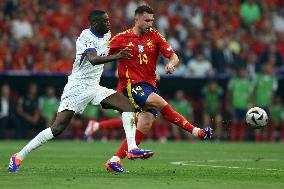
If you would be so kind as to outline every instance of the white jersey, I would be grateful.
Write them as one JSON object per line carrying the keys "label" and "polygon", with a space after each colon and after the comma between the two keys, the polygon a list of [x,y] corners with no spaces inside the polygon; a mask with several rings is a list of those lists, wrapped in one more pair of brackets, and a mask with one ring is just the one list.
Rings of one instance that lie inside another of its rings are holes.
{"label": "white jersey", "polygon": [[88,83],[91,85],[98,85],[103,71],[103,68],[104,64],[97,65],[93,66],[88,60],[85,56],[84,52],[85,53],[92,50],[96,50],[98,56],[107,56],[109,51],[109,41],[111,36],[110,32],[106,33],[103,37],[99,37],[89,29],[84,29],[81,33],[76,42],[76,55],[75,62],[74,62],[71,75],[68,77],[68,81],[80,80],[81,82]]}
{"label": "white jersey", "polygon": [[109,46],[110,32],[106,34],[101,38],[97,36],[89,29],[84,29],[76,41],[76,56],[71,75],[68,78],[68,82],[64,88],[58,112],[61,112],[65,110],[71,110],[77,113],[82,113],[88,104],[96,105],[100,104],[102,100],[117,92],[107,88],[99,85],[100,80],[103,70],[103,64],[93,66],[88,60],[85,56],[85,53],[92,50],[96,50],[98,56],[107,56],[109,51]]}

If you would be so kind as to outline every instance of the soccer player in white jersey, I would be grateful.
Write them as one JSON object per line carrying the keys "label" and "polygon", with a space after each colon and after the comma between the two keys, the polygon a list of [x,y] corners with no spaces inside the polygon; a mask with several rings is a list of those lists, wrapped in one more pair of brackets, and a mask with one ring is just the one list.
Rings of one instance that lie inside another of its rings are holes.
{"label": "soccer player in white jersey", "polygon": [[100,80],[103,70],[103,64],[112,61],[125,58],[132,56],[129,49],[124,49],[113,55],[107,56],[109,51],[109,40],[111,36],[109,29],[110,25],[108,16],[106,12],[98,10],[90,11],[88,18],[91,26],[87,29],[83,30],[76,42],[76,56],[71,75],[68,78],[68,82],[65,87],[62,95],[60,104],[56,118],[52,126],[42,131],[21,150],[10,158],[9,171],[12,172],[17,172],[22,162],[28,153],[55,137],[61,134],[69,124],[74,114],[83,112],[88,103],[95,105],[100,105],[104,108],[111,108],[122,112],[122,118],[128,144],[129,154],[136,158],[143,158],[154,155],[152,150],[143,150],[138,148],[135,141],[135,133],[136,129],[134,121],[134,108],[131,102],[124,96],[111,89],[106,88],[99,85]]}

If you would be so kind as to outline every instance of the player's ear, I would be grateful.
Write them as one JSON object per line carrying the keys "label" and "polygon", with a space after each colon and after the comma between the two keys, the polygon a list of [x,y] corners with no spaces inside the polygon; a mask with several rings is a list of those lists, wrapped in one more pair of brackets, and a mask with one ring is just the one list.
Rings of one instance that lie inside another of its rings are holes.
{"label": "player's ear", "polygon": [[135,15],[134,17],[134,21],[137,22],[139,18],[139,15]]}

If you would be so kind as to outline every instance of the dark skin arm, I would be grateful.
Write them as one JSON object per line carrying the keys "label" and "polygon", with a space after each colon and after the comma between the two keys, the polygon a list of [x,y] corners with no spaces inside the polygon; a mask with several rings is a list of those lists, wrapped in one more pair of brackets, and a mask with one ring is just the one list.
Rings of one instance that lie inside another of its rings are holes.
{"label": "dark skin arm", "polygon": [[127,58],[132,57],[131,52],[130,54],[130,49],[126,47],[126,48],[123,49],[116,54],[108,56],[98,56],[96,51],[95,50],[87,52],[86,55],[87,59],[89,60],[92,65],[97,65],[102,64],[124,58],[129,59]]}

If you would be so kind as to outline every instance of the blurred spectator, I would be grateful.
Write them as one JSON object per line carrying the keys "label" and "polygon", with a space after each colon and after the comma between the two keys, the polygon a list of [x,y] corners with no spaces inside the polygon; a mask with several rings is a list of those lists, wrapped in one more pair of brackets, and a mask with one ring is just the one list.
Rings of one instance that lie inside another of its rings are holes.
{"label": "blurred spectator", "polygon": [[276,32],[284,32],[284,10],[282,9],[276,9],[273,13],[272,22],[273,20],[273,26]]}
{"label": "blurred spectator", "polygon": [[37,85],[33,83],[31,83],[28,87],[27,95],[21,98],[20,97],[17,108],[17,112],[20,117],[21,121],[21,126],[24,128],[22,129],[26,131],[29,132],[24,135],[29,138],[32,136],[26,136],[29,135],[33,135],[38,132],[45,128],[45,125],[44,120],[41,116],[40,107],[39,109],[38,90]]}
{"label": "blurred spectator", "polygon": [[157,28],[160,33],[164,36],[166,36],[167,32],[168,34],[169,28],[169,21],[167,16],[163,14],[161,15],[157,18]]}
{"label": "blurred spectator", "polygon": [[213,64],[216,69],[217,72],[220,73],[227,73],[231,74],[233,70],[233,68],[240,65],[241,63],[239,59],[238,60],[238,55],[235,53],[238,52],[239,44],[237,44],[234,42],[232,42],[232,40],[230,36],[226,36],[220,40],[219,41],[218,48],[214,55],[214,60]]}
{"label": "blurred spectator", "polygon": [[196,28],[201,29],[203,28],[203,14],[200,8],[197,4],[192,4],[194,5],[190,6],[188,15],[186,17],[189,21],[191,24],[192,25]]}
{"label": "blurred spectator", "polygon": [[237,140],[243,141],[245,138],[246,131],[246,127],[244,122],[247,110],[251,101],[251,97],[253,90],[253,82],[247,77],[247,73],[245,68],[241,66],[238,70],[238,74],[230,80],[230,81],[228,85],[227,104],[226,102],[228,112],[230,112],[233,116],[233,117],[230,136],[232,141],[239,141]]}
{"label": "blurred spectator", "polygon": [[[174,99],[170,100],[170,105],[178,112],[188,120],[193,123],[194,122],[193,117],[193,109],[191,103],[186,99],[184,91],[180,90],[179,90],[175,92],[175,96]],[[174,125],[172,125],[172,130],[174,139],[177,141],[181,140],[184,137],[188,139],[193,139],[191,134]]]}
{"label": "blurred spectator", "polygon": [[[155,10],[156,24],[157,28],[168,40],[182,61],[186,63],[192,58],[192,54],[201,46],[206,59],[212,63],[212,68],[217,73],[232,74],[232,68],[246,62],[246,56],[252,51],[259,55],[272,43],[277,42],[283,56],[284,49],[281,41],[283,37],[282,31],[283,13],[281,1],[256,1],[252,0],[240,1],[200,1],[196,0],[186,1],[177,0],[173,1],[149,1]],[[82,0],[74,1],[67,0],[63,1],[14,1],[10,0],[2,2],[0,18],[0,48],[0,70],[13,70],[29,72],[51,72],[69,73],[74,57],[67,56],[74,50],[74,46],[79,30],[88,27],[87,20],[83,16],[95,7],[107,10],[111,20],[113,35],[129,26],[132,21],[133,13],[136,7],[147,2],[142,0],[97,0],[93,3]],[[116,67],[109,67],[108,72],[103,73],[111,76]],[[187,76],[187,71],[177,73],[175,76]],[[277,67],[281,64],[277,54],[276,61]],[[261,56],[261,63],[269,59]],[[48,53],[49,58],[44,57]],[[244,24],[240,24],[241,19]],[[162,58],[159,63],[163,62]]]}
{"label": "blurred spectator", "polygon": [[247,25],[253,24],[260,19],[261,15],[260,7],[259,6],[255,1],[256,0],[246,0],[241,4],[240,9],[240,14],[244,24]]}
{"label": "blurred spectator", "polygon": [[222,106],[221,99],[222,101],[223,90],[218,84],[215,80],[211,80],[208,84],[203,87],[202,92],[202,93],[204,97],[204,105],[205,107],[203,115],[203,125],[207,127],[208,126],[212,126],[215,134],[214,139],[221,140],[222,138],[222,112],[221,110]]}
{"label": "blurred spectator", "polygon": [[60,6],[56,6],[55,9],[51,10],[47,12],[46,21],[49,26],[56,28],[62,33],[67,33],[68,30],[73,22],[74,18],[74,15],[70,9],[69,5],[60,4],[62,5]]}
{"label": "blurred spectator", "polygon": [[205,58],[204,54],[200,51],[198,51],[193,59],[192,59],[187,63],[188,69],[190,73],[191,76],[200,77],[209,76],[207,75],[212,75],[214,72],[212,66],[212,64],[206,59]]}
{"label": "blurred spectator", "polygon": [[34,34],[33,33],[32,25],[31,24],[27,17],[27,16],[28,15],[23,12],[17,12],[15,16],[17,16],[16,18],[12,20],[11,25],[11,32],[14,38],[18,40],[26,37],[27,38],[32,38]]}
{"label": "blurred spectator", "polygon": [[280,139],[280,141],[284,142],[284,109],[283,102],[280,96],[275,96],[273,99],[273,103],[271,107],[271,127],[274,128],[274,132],[270,134],[272,134],[273,139],[272,141],[279,139]]}
{"label": "blurred spectator", "polygon": [[132,21],[133,19],[133,17],[135,10],[138,6],[138,0],[130,0],[127,5],[125,9],[125,15],[128,22]]}
{"label": "blurred spectator", "polygon": [[[257,75],[255,79],[255,105],[262,108],[270,115],[272,102],[275,93],[278,87],[278,82],[275,75],[275,68],[272,66],[274,65],[266,64],[263,67],[263,72],[258,74]],[[267,140],[271,141],[275,140],[274,136],[274,132],[275,128],[273,128],[271,123],[269,123],[267,129]],[[265,139],[264,136],[263,130],[256,130],[255,133],[255,137],[256,141],[261,141]]]}
{"label": "blurred spectator", "polygon": [[54,119],[57,112],[57,110],[59,106],[59,100],[56,96],[55,88],[51,86],[49,86],[46,88],[46,92],[45,95],[39,98],[40,106],[40,110],[42,113],[42,115],[45,120],[45,127],[50,127]]}
{"label": "blurred spectator", "polygon": [[34,69],[35,62],[34,57],[30,54],[29,54],[25,56],[24,61],[24,70],[31,71],[35,70]]}
{"label": "blurred spectator", "polygon": [[19,127],[19,122],[15,114],[14,104],[11,98],[10,91],[10,86],[6,84],[5,84],[1,86],[0,105],[0,139],[6,138],[20,138],[21,132],[21,131]]}
{"label": "blurred spectator", "polygon": [[254,52],[250,52],[248,55],[248,57],[245,64],[246,64],[246,68],[249,76],[250,78],[254,78],[256,74],[257,71],[258,61],[256,54]]}
{"label": "blurred spectator", "polygon": [[281,55],[277,48],[276,44],[274,43],[273,43],[269,45],[269,47],[265,51],[261,53],[259,61],[259,70],[261,70],[263,65],[269,62],[278,68],[282,66],[283,64]]}

